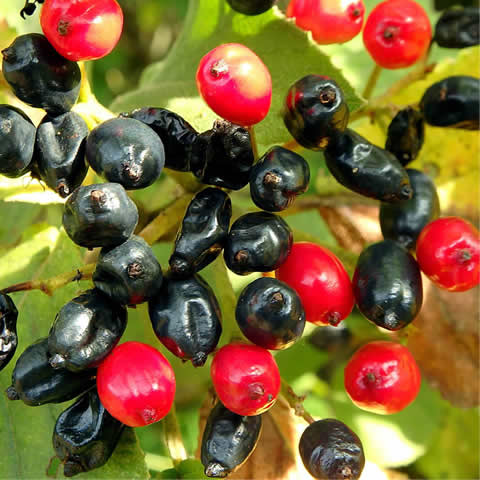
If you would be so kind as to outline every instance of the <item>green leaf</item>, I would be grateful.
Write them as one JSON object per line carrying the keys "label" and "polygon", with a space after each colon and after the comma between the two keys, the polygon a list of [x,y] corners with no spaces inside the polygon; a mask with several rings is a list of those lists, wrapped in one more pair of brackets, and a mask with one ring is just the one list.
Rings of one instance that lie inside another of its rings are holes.
{"label": "green leaf", "polygon": [[[0,455],[0,471],[5,478],[46,478],[46,470],[50,459],[54,454],[51,439],[55,422],[60,412],[66,408],[66,404],[34,407],[25,406],[21,401],[9,401],[4,394],[0,398],[0,450],[9,454]],[[39,278],[47,278],[74,269],[82,264],[83,250],[73,244],[63,231],[43,224],[34,226],[23,234],[24,242],[17,247],[4,254],[0,259],[0,287],[4,288],[11,284]],[[70,284],[55,293],[52,298],[39,291],[19,292],[11,295],[19,311],[18,326],[19,344],[15,358],[0,374],[0,386],[3,391],[10,385],[11,374],[16,360],[26,347],[39,338],[47,336],[56,314],[64,304],[77,295],[83,289],[89,288],[90,284]],[[133,432],[124,434],[117,448],[118,452],[109,462],[107,467],[95,470],[94,478],[145,478],[146,471],[143,455],[138,445]]]}
{"label": "green leaf", "polygon": [[351,110],[355,110],[361,106],[362,102],[345,79],[342,73],[332,65],[329,59],[311,39],[310,35],[298,29],[275,7],[262,15],[249,17],[232,11],[224,0],[191,0],[183,32],[166,59],[147,68],[145,72],[139,89],[119,97],[111,106],[114,111],[130,110],[139,106],[154,105],[170,109],[185,117],[197,129],[203,131],[209,129],[216,116],[206,105],[198,94],[195,82],[195,73],[200,60],[208,51],[221,44],[234,42],[243,44],[255,51],[269,68],[273,80],[272,105],[266,119],[254,127],[261,152],[273,144],[282,144],[292,139],[284,126],[280,114],[286,93],[291,84],[305,75],[314,73],[332,77],[340,84],[344,91]]}

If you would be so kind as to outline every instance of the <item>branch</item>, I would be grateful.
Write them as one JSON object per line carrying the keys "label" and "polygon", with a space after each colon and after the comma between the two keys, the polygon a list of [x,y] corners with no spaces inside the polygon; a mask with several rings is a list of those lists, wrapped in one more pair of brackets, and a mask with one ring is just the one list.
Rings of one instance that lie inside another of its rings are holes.
{"label": "branch", "polygon": [[281,381],[281,394],[290,406],[294,411],[295,415],[302,417],[307,423],[311,424],[315,422],[315,420],[308,412],[304,407],[303,403],[305,399],[305,396],[297,396],[293,390],[283,378]]}
{"label": "branch", "polygon": [[173,404],[171,410],[163,420],[163,426],[165,438],[165,442],[174,466],[176,467],[177,465],[188,458],[188,456],[184,445],[180,428],[178,422],[176,414],[175,404]]}

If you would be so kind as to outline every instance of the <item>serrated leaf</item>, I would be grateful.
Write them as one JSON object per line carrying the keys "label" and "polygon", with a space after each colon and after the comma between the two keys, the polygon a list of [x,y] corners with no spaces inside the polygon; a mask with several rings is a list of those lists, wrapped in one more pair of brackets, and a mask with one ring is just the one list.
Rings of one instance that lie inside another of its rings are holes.
{"label": "serrated leaf", "polygon": [[329,59],[311,39],[310,35],[298,29],[275,7],[262,15],[249,17],[235,12],[222,0],[196,0],[190,2],[189,9],[182,36],[178,40],[166,60],[148,67],[144,74],[139,89],[118,98],[111,107],[115,111],[129,110],[140,106],[151,105],[161,106],[172,110],[183,116],[196,128],[201,131],[209,129],[216,116],[199,97],[195,83],[195,74],[199,61],[208,51],[221,44],[234,42],[244,44],[257,53],[270,70],[273,83],[273,93],[271,110],[265,119],[255,127],[258,142],[262,151],[272,144],[282,144],[292,139],[284,126],[280,113],[287,90],[292,83],[305,75],[313,73],[332,77],[340,84],[344,91],[351,110],[356,110],[362,103],[340,71],[332,65]]}
{"label": "serrated leaf", "polygon": [[[2,477],[13,478],[46,478],[46,470],[50,459],[54,454],[51,440],[55,421],[61,411],[67,408],[67,404],[27,407],[20,401],[9,401],[3,394],[0,398],[0,449],[7,454],[0,455],[0,470]],[[23,234],[25,241],[17,247],[4,254],[0,259],[0,287],[4,288],[12,284],[39,278],[48,278],[64,272],[73,270],[82,264],[83,250],[73,244],[63,231],[43,224],[36,226]],[[10,385],[11,374],[16,360],[26,347],[39,338],[47,336],[56,314],[64,304],[73,298],[83,289],[89,288],[90,284],[83,282],[79,284],[70,284],[55,292],[54,297],[49,297],[39,291],[19,292],[11,295],[19,311],[18,326],[19,345],[14,359],[0,374],[0,386],[3,391]],[[143,455],[136,442],[133,434],[124,434],[118,446],[119,452],[115,458],[109,462],[109,466],[96,470],[94,478],[144,478],[147,471],[144,462]]]}

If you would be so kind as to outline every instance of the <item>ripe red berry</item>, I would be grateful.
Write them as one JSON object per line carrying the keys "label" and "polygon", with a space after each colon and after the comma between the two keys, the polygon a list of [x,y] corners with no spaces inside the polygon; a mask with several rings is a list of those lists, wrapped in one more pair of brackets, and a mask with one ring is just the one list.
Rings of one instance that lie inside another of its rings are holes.
{"label": "ripe red berry", "polygon": [[97,389],[102,404],[111,415],[126,425],[134,427],[144,426],[160,420],[167,415],[172,406],[175,394],[175,378],[173,370],[167,359],[157,350],[149,345],[131,341],[117,346],[112,352],[100,365],[97,372]]}
{"label": "ripe red berry", "polygon": [[211,365],[211,377],[217,395],[224,406],[236,414],[245,416],[261,414],[273,406],[279,393],[281,381],[279,371],[276,363],[270,352],[258,346],[239,343],[232,343],[222,347],[216,354]]}
{"label": "ripe red berry", "polygon": [[331,252],[325,248],[309,242],[298,242],[293,244],[291,251],[285,262],[276,271],[276,277],[290,286],[298,293],[306,314],[306,320],[318,325],[336,325],[350,314],[355,303],[351,281],[345,269],[339,259]]}
{"label": "ripe red berry", "polygon": [[45,0],[41,13],[40,19],[42,30],[49,41],[59,54],[72,61],[91,60],[103,57],[112,51],[120,39],[123,27],[123,12],[116,0]]}
{"label": "ripe red berry", "polygon": [[355,37],[361,30],[363,23],[365,8],[362,0],[291,0],[287,8],[286,17],[295,17],[295,22],[298,27],[307,31],[311,31],[314,39],[317,43],[322,44],[344,43]]}
{"label": "ripe red berry", "polygon": [[388,341],[374,341],[365,345],[355,352],[345,368],[344,373],[344,383],[346,391],[355,405],[364,410],[380,414],[391,414],[401,411],[415,399],[419,391],[421,383],[421,375],[414,358],[407,348],[400,344]]}
{"label": "ripe red berry", "polygon": [[377,5],[368,17],[363,32],[363,40],[366,48],[377,64],[383,68],[392,69],[404,68],[410,66],[419,60],[426,52],[429,46],[432,34],[430,22],[427,13],[419,4],[412,0],[387,0]]}
{"label": "ripe red berry", "polygon": [[204,100],[214,112],[223,118],[233,123],[244,126],[249,126],[260,122],[267,114],[271,105],[272,85],[270,73],[260,58],[252,51],[244,45],[232,43],[221,45],[212,50],[201,59],[196,76],[197,87]]}
{"label": "ripe red berry", "polygon": [[480,234],[476,227],[467,221],[457,217],[444,217],[431,222],[425,226],[418,237],[416,250],[417,260],[421,269],[437,286],[453,292],[459,292],[469,290],[480,283]]}

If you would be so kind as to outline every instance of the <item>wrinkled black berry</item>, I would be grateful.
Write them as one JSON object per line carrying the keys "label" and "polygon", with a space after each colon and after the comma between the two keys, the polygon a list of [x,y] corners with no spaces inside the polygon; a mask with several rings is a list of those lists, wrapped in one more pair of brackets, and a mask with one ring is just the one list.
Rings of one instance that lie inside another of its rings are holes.
{"label": "wrinkled black berry", "polygon": [[163,144],[159,137],[151,128],[140,121],[132,118],[114,118],[104,122],[92,130],[87,138],[86,153],[87,161],[94,170],[109,181],[120,183],[126,190],[144,188],[152,184],[159,178],[165,163],[165,156]]}
{"label": "wrinkled black berry", "polygon": [[36,129],[34,125],[27,115],[19,109],[11,106],[2,104],[0,107],[0,174],[8,177],[15,178],[24,174],[30,169],[34,148]]}
{"label": "wrinkled black berry", "polygon": [[286,284],[274,278],[262,277],[249,284],[242,292],[238,300],[235,313],[237,322],[242,332],[250,341],[259,346],[268,349],[286,349],[295,343],[302,335],[305,325],[305,313],[300,299],[295,291]]}
{"label": "wrinkled black berry", "polygon": [[111,248],[103,248],[98,259],[96,269],[93,275],[93,282],[97,288],[106,294],[114,301],[123,305],[133,305],[141,303],[152,297],[161,288],[163,276],[161,267],[150,246],[141,237],[133,236],[119,246]]}
{"label": "wrinkled black berry", "polygon": [[269,10],[276,2],[276,0],[227,0],[227,2],[233,10],[243,14],[252,16],[261,14]]}
{"label": "wrinkled black berry", "polygon": [[290,252],[293,240],[293,234],[287,223],[280,217],[268,212],[254,212],[242,216],[234,222],[227,237],[227,241],[224,251],[224,258],[228,268],[239,275],[244,275],[254,272],[266,272],[276,270],[285,260]]}
{"label": "wrinkled black berry", "polygon": [[347,126],[349,117],[349,110],[343,92],[337,83],[330,78],[318,75],[307,75],[293,84],[288,91],[283,112],[283,118],[285,125],[291,134],[299,144],[306,148],[314,150],[324,150],[330,142],[333,134],[344,131]]}
{"label": "wrinkled black berry", "polygon": [[49,403],[61,403],[72,399],[91,388],[95,383],[95,370],[86,370],[75,373],[65,369],[55,369],[49,364],[48,345],[48,337],[37,341],[25,349],[17,360],[12,375],[12,384],[6,391],[7,397],[11,400],[22,400],[26,405],[37,406]]}
{"label": "wrinkled black berry", "polygon": [[149,313],[153,328],[157,337],[172,353],[183,360],[190,360],[195,367],[204,365],[208,355],[216,348],[222,331],[221,322],[221,312],[215,294],[208,284],[198,274],[186,279],[165,278],[161,291],[149,301]]}
{"label": "wrinkled black berry", "polygon": [[4,369],[13,357],[16,351],[18,343],[17,328],[17,324],[18,312],[12,299],[7,294],[0,293],[0,371]]}
{"label": "wrinkled black berry", "polygon": [[429,125],[441,127],[457,128],[471,130],[479,130],[480,102],[480,78],[465,76],[452,76],[444,79],[430,86],[425,92],[420,103],[420,107],[424,115],[425,120]]}
{"label": "wrinkled black berry", "polygon": [[183,220],[182,225],[177,235],[173,252],[169,260],[172,276],[179,277],[187,277],[199,271],[217,258],[224,246],[227,238],[232,211],[231,201],[228,195],[220,189],[210,187],[201,191],[193,198],[188,207]]}
{"label": "wrinkled black berry", "polygon": [[86,175],[88,168],[85,158],[85,148],[86,138],[89,132],[87,125],[80,115],[74,112],[69,112],[55,117],[47,115],[38,126],[35,144],[34,159],[35,171],[44,182],[61,196],[66,197],[72,193],[74,189],[80,186]]}
{"label": "wrinkled black berry", "polygon": [[310,424],[304,431],[300,439],[299,446],[300,454],[305,467],[313,477],[322,480],[357,480],[362,473],[365,463],[365,458],[362,444],[358,436],[341,421],[334,419],[323,419]]}
{"label": "wrinkled black berry", "polygon": [[248,183],[250,170],[254,162],[254,157],[249,133],[247,129],[224,120],[216,120],[212,129],[198,135],[194,143],[190,163],[191,170],[201,183],[237,190],[243,187]]}
{"label": "wrinkled black berry", "polygon": [[2,70],[5,78],[18,98],[33,107],[42,108],[52,115],[58,115],[69,111],[77,101],[80,88],[81,73],[77,64],[59,55],[44,35],[34,33],[18,36],[11,45],[2,51],[3,59]]}
{"label": "wrinkled black berry", "polygon": [[344,133],[336,136],[325,151],[326,165],[337,181],[347,188],[362,195],[386,202],[395,202],[409,199],[412,195],[412,191],[406,171],[392,153],[374,145],[351,129],[347,129]]}
{"label": "wrinkled black berry", "polygon": [[480,17],[478,8],[471,8],[451,8],[444,11],[438,20],[435,27],[434,40],[440,46],[446,48],[464,48],[480,44]]}
{"label": "wrinkled black berry", "polygon": [[407,107],[396,114],[388,128],[386,144],[385,149],[394,154],[401,164],[405,166],[416,158],[424,142],[424,122],[422,114],[411,107]]}
{"label": "wrinkled black berry", "polygon": [[144,107],[120,115],[123,117],[133,118],[142,122],[154,130],[161,139],[164,146],[165,154],[165,167],[179,171],[190,171],[190,157],[193,144],[198,134],[194,128],[179,115],[169,110],[163,108],[149,107]]}
{"label": "wrinkled black berry", "polygon": [[263,210],[274,212],[283,210],[292,205],[296,197],[307,190],[310,178],[310,170],[308,164],[303,157],[291,151],[279,146],[275,146],[266,152],[251,169],[249,182],[251,198],[256,205]]}
{"label": "wrinkled black berry", "polygon": [[138,223],[138,212],[136,206],[128,196],[124,188],[119,183],[104,183],[78,187],[66,201],[63,216],[63,225],[69,237],[78,245],[89,248],[114,246],[122,243],[130,237]]}
{"label": "wrinkled black berry", "polygon": [[228,410],[219,402],[210,412],[202,438],[201,451],[201,461],[205,468],[205,473],[208,477],[223,478],[243,465],[255,448],[260,434],[262,423],[262,415],[248,416],[241,416]]}
{"label": "wrinkled black berry", "polygon": [[439,201],[435,185],[428,175],[414,169],[407,169],[407,171],[413,191],[412,199],[394,204],[381,203],[379,216],[382,233],[385,239],[390,239],[394,240],[407,249],[414,249],[418,236],[425,225],[438,217],[440,212]]}
{"label": "wrinkled black berry", "polygon": [[385,240],[371,245],[362,252],[358,259],[352,283],[357,306],[363,315],[378,326],[393,331],[403,328],[413,321],[420,310],[423,299],[422,281],[419,267],[415,259],[410,255],[406,249],[391,240]]}
{"label": "wrinkled black berry", "polygon": [[72,405],[60,414],[55,425],[52,441],[56,455],[64,465],[64,475],[68,477],[100,467],[105,464],[113,453],[125,425],[111,416],[101,404],[96,388],[93,388],[82,396]]}
{"label": "wrinkled black berry", "polygon": [[127,324],[127,316],[126,309],[110,299],[98,290],[94,289],[86,291],[63,306],[57,315],[49,333],[48,341],[49,361],[52,368],[65,368],[71,371],[75,372],[95,367],[111,352],[120,339],[124,332]]}

